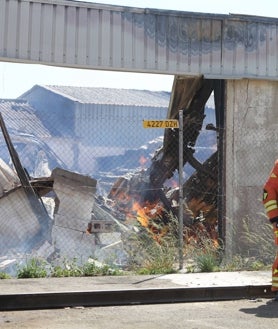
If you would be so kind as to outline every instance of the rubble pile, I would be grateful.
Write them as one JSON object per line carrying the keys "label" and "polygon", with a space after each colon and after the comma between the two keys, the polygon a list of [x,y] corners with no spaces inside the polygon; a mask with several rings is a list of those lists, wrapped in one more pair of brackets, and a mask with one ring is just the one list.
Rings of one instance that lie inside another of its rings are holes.
{"label": "rubble pile", "polygon": [[[19,157],[10,140],[2,119],[1,126],[15,170],[14,170],[0,159],[0,205],[1,209],[0,224],[1,229],[0,236],[1,245],[0,268],[9,268],[14,264],[15,260],[25,255],[42,257],[49,261],[55,257],[72,259],[78,257],[84,261],[91,258],[104,262],[109,261],[119,266],[125,266],[127,262],[124,240],[128,234],[142,228],[149,232],[158,243],[167,232],[172,220],[178,216],[179,198],[178,183],[176,179],[180,158],[178,152],[179,135],[177,128],[165,129],[163,144],[154,154],[147,168],[116,179],[107,195],[97,195],[97,180],[91,177],[57,167],[47,177],[31,178],[21,164]],[[193,171],[183,184],[183,206],[184,210],[183,219],[185,240],[193,237],[197,239],[200,229],[207,232],[209,237],[218,241],[218,162],[219,154],[217,149],[202,163],[195,156],[195,146],[203,125],[205,105],[212,92],[216,91],[213,80],[206,80],[201,77],[186,79],[176,77],[173,89],[168,116],[169,119],[178,119],[179,110],[183,110],[183,166],[190,165]],[[208,129],[217,132],[217,127],[210,125]],[[139,162],[146,163],[141,154]],[[192,236],[188,237],[188,228]]]}

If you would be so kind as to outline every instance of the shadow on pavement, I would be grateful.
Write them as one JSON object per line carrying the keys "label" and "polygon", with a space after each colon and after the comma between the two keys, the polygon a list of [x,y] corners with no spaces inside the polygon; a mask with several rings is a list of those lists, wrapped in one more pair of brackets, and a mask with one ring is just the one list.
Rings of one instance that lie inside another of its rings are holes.
{"label": "shadow on pavement", "polygon": [[278,318],[278,311],[277,313],[278,307],[278,302],[273,300],[269,300],[264,304],[257,307],[249,308],[244,308],[240,309],[240,311],[248,314],[253,314],[258,317],[271,318]]}

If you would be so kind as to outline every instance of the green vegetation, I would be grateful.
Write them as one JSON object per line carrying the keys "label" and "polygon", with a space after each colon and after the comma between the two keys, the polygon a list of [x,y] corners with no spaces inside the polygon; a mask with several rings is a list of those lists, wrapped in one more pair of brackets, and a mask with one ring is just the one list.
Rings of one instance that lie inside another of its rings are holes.
{"label": "green vegetation", "polygon": [[125,250],[128,257],[128,270],[137,274],[153,275],[154,274],[168,274],[177,272],[176,264],[177,262],[177,247],[178,243],[177,234],[177,229],[178,225],[176,220],[174,217],[171,224],[167,226],[167,232],[163,226],[153,222],[153,231],[149,231],[139,226],[138,227],[138,231],[128,235],[128,236],[124,242]]}
{"label": "green vegetation", "polygon": [[63,259],[62,264],[54,266],[51,270],[50,276],[55,277],[81,277],[83,273],[82,274],[82,269],[77,265],[77,261],[75,258],[72,260]]}
{"label": "green vegetation", "polygon": [[265,265],[272,264],[273,261],[276,254],[276,247],[274,243],[274,239],[273,230],[272,226],[267,218],[263,213],[261,218],[258,222],[257,218],[256,220],[259,224],[254,225],[254,221],[247,216],[241,220],[241,227],[239,227],[237,232],[235,232],[237,239],[239,242],[237,245],[236,254],[239,254],[246,258],[250,259],[257,262],[258,261]]}
{"label": "green vegetation", "polygon": [[0,279],[9,279],[12,277],[10,275],[4,272],[0,272]]}
{"label": "green vegetation", "polygon": [[[71,277],[94,276],[116,275],[120,275],[123,273],[118,269],[114,269],[107,265],[97,265],[93,260],[89,261],[82,265],[78,265],[76,257],[72,260],[67,259],[63,259],[59,265],[54,266],[49,264],[45,261],[39,258],[32,258],[28,260],[27,259],[26,264],[17,266],[17,278],[34,278],[57,277]],[[10,277],[8,274],[0,272],[0,279],[8,278]]]}
{"label": "green vegetation", "polygon": [[184,253],[185,257],[184,262],[186,264],[186,268],[187,272],[211,272],[220,271],[221,262],[223,255],[223,250],[221,241],[216,241],[211,238],[206,231],[199,231],[198,236],[192,239],[187,237],[190,236],[190,232],[185,232],[187,243],[184,247]]}
{"label": "green vegetation", "polygon": [[17,277],[20,278],[43,278],[47,276],[47,271],[45,267],[46,266],[46,262],[44,260],[37,258],[33,258],[29,260],[28,259],[25,265],[19,266],[18,265],[17,273]]}
{"label": "green vegetation", "polygon": [[110,266],[106,265],[98,266],[93,262],[88,262],[84,264],[82,268],[83,274],[83,276],[96,276],[115,275],[121,275],[122,273],[119,269],[115,268],[111,268]]}
{"label": "green vegetation", "polygon": [[94,260],[90,260],[84,264],[82,265],[78,265],[77,263],[77,259],[72,259],[74,260],[64,260],[61,265],[55,266],[52,270],[50,276],[55,277],[71,277],[94,276],[118,275],[122,274],[121,273],[120,270],[114,269],[113,269],[109,266],[107,264],[101,265],[96,265],[96,261],[95,263]]}

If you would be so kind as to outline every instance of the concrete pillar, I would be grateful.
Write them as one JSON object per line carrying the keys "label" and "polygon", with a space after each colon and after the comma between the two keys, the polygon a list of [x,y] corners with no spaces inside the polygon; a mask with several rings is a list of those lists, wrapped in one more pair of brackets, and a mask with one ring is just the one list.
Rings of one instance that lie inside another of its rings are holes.
{"label": "concrete pillar", "polygon": [[274,163],[274,159],[278,158],[278,81],[255,80],[243,79],[241,80],[233,80],[227,81],[226,98],[226,153],[225,157],[226,173],[225,190],[226,188],[226,251],[227,255],[232,255],[242,242],[244,248],[244,241],[239,239],[243,223],[247,220],[250,224],[250,230],[254,230],[266,220],[262,203],[262,187]]}

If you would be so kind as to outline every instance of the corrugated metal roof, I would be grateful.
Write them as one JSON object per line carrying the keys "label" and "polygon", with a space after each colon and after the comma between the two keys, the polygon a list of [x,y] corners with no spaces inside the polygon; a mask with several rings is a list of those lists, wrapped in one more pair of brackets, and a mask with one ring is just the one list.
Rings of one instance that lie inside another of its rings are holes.
{"label": "corrugated metal roof", "polygon": [[262,78],[270,80],[278,80],[278,19],[274,18],[240,15],[224,15],[135,8],[72,1],[54,0],[0,0],[0,60],[47,64],[61,66],[120,71],[159,73],[181,75],[203,75],[208,78]]}
{"label": "corrugated metal roof", "polygon": [[42,87],[71,99],[82,103],[114,105],[127,106],[161,107],[168,108],[169,104],[170,96],[170,92],[160,91],[139,90],[129,89],[102,88],[86,87],[61,86],[40,86]]}
{"label": "corrugated metal roof", "polygon": [[18,100],[6,99],[0,99],[0,111],[2,115],[6,125],[9,133],[14,133],[17,135],[21,132],[24,134],[29,134],[33,136],[40,137],[49,137],[51,136],[49,132],[43,125],[39,119],[35,114],[35,110],[29,105],[27,101],[16,99]]}

